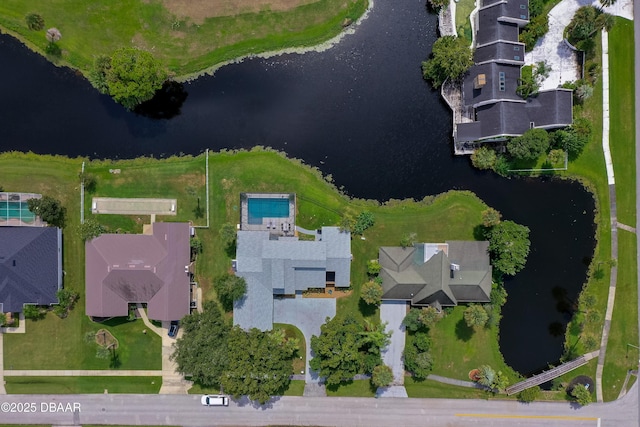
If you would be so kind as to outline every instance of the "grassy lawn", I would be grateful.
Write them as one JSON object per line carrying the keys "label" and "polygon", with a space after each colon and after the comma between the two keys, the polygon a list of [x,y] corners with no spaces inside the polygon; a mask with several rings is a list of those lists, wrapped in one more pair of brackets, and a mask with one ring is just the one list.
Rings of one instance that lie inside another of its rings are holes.
{"label": "grassy lawn", "polygon": [[[117,165],[111,162],[92,162],[87,164],[85,171],[95,176],[97,180],[96,191],[92,194],[85,194],[85,218],[94,217],[113,232],[119,229],[124,231],[142,233],[142,223],[150,223],[150,216],[140,215],[129,216],[121,215],[92,215],[91,210],[91,197],[172,198],[177,199],[177,211],[175,216],[157,217],[158,221],[186,222],[192,221],[194,225],[206,225],[206,212],[205,159],[203,155],[196,158],[188,157],[173,157],[162,163],[143,158],[132,160],[118,161]],[[110,173],[110,169],[121,169],[119,174]]]}
{"label": "grassy lawn", "polygon": [[[62,32],[62,38],[58,43],[63,55],[57,62],[70,65],[86,73],[90,68],[96,55],[103,54],[109,55],[117,48],[131,46],[149,50],[178,76],[198,73],[219,63],[245,55],[290,47],[315,45],[342,32],[344,18],[357,19],[367,8],[367,0],[320,0],[285,11],[271,11],[268,7],[258,11],[223,16],[225,13],[181,11],[181,17],[172,14],[161,0],[128,0],[116,2],[97,0],[89,4],[76,0],[65,0],[54,2],[39,0],[24,2],[20,0],[5,0],[0,3],[0,28],[17,36],[38,52],[44,52],[47,43],[44,31],[30,31],[26,25],[25,14],[36,12],[45,19],[45,28],[56,27]],[[287,2],[296,5],[304,2]]]}
{"label": "grassy lawn", "polygon": [[461,0],[456,3],[456,10],[455,23],[457,32],[459,37],[463,37],[471,44],[473,35],[470,20],[470,13],[474,10],[475,6],[474,0]]}
{"label": "grassy lawn", "polygon": [[[288,389],[281,393],[286,396],[302,396],[304,391],[305,381],[303,380],[292,380],[289,385]],[[216,394],[220,393],[220,387],[208,386],[204,386],[196,383],[188,390],[188,394]]]}
{"label": "grassy lawn", "polygon": [[335,386],[326,386],[327,396],[332,397],[371,397],[375,396],[376,387],[372,386],[370,380],[356,380],[354,381],[346,382],[334,387]]}
{"label": "grassy lawn", "polygon": [[306,342],[303,334],[296,326],[287,324],[274,323],[273,328],[276,329],[283,329],[287,338],[297,338],[300,344],[295,356],[292,362],[292,374],[300,374],[300,372],[305,370],[306,364]]}
{"label": "grassy lawn", "polygon": [[[450,398],[473,399],[488,399],[493,396],[486,391],[470,388],[462,387],[446,384],[431,380],[417,381],[410,377],[405,377],[405,386],[407,393],[410,398]],[[500,396],[503,398],[507,396]]]}
{"label": "grassy lawn", "polygon": [[162,379],[159,375],[158,377],[5,377],[7,393],[12,394],[76,394],[103,393],[106,389],[110,393],[158,394],[162,383]]}
{"label": "grassy lawn", "polygon": [[[429,331],[432,341],[432,346],[430,351],[434,359],[433,374],[469,381],[468,372],[482,365],[488,365],[508,376],[510,384],[516,382],[519,377],[504,361],[499,349],[497,328],[469,328],[464,321],[463,314],[466,306],[457,306],[434,326]],[[414,388],[418,388],[419,383],[413,383]]]}

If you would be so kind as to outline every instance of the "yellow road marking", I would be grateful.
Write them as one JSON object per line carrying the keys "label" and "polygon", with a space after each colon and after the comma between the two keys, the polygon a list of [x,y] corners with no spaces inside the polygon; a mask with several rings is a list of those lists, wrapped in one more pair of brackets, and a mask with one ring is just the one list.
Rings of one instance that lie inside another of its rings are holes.
{"label": "yellow road marking", "polygon": [[455,416],[460,417],[488,418],[495,418],[528,419],[542,419],[578,421],[595,421],[599,419],[596,417],[587,417],[565,416],[556,416],[548,415],[550,416],[540,415],[518,415],[496,414],[455,414]]}

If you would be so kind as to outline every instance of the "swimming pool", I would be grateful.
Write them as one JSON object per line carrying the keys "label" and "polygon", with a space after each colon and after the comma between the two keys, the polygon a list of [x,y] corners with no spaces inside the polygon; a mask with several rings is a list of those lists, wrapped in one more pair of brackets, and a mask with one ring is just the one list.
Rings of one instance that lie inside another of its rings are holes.
{"label": "swimming pool", "polygon": [[289,208],[289,198],[248,198],[247,202],[248,206],[247,210],[248,212],[248,224],[262,224],[264,218],[284,218],[289,217],[290,213]]}
{"label": "swimming pool", "polygon": [[2,200],[4,201],[0,201],[0,220],[19,219],[25,222],[33,222],[35,219],[35,215],[29,211],[28,206],[26,201],[6,201]]}

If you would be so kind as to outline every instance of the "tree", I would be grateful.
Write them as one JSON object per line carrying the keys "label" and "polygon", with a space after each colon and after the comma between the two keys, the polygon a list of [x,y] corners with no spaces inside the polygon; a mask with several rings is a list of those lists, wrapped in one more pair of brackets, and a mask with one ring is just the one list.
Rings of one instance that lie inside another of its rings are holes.
{"label": "tree", "polygon": [[190,248],[192,252],[193,253],[198,254],[202,253],[203,247],[203,246],[202,242],[199,237],[195,236],[194,236],[190,238]]}
{"label": "tree", "polygon": [[6,324],[7,320],[7,315],[4,313],[0,312],[0,326],[4,326]]}
{"label": "tree", "polygon": [[265,404],[273,395],[277,394],[286,388],[290,382],[291,362],[295,348],[288,346],[279,333],[263,332],[255,328],[246,332],[236,326],[230,332],[228,338],[228,347],[229,361],[227,369],[221,379],[221,384],[225,391],[237,398],[242,395],[247,395],[249,399],[257,401],[261,404]]}
{"label": "tree", "polygon": [[371,380],[372,385],[376,387],[385,387],[389,385],[393,382],[394,378],[392,369],[386,365],[379,365],[374,368],[372,375]]}
{"label": "tree", "polygon": [[222,225],[219,231],[220,238],[223,243],[228,247],[235,245],[237,234],[236,226],[232,224],[227,222]]}
{"label": "tree", "polygon": [[107,74],[109,73],[111,66],[111,57],[104,55],[98,55],[94,60],[93,66],[89,73],[88,78],[91,84],[101,93],[105,94],[109,94],[109,88],[107,80]]}
{"label": "tree", "polygon": [[577,100],[581,103],[592,96],[594,91],[594,89],[591,85],[587,84],[583,84],[579,86],[575,90],[574,94]]}
{"label": "tree", "polygon": [[525,43],[525,50],[530,51],[533,49],[537,41],[548,32],[549,26],[549,21],[548,14],[543,13],[536,16],[531,15],[532,17],[529,23],[525,26],[524,30],[520,34],[520,41]]}
{"label": "tree", "polygon": [[528,160],[535,160],[548,150],[550,144],[548,132],[543,129],[528,129],[522,136],[511,138],[507,144],[507,148],[510,154],[517,159]]}
{"label": "tree", "polygon": [[494,383],[495,385],[496,375],[497,375],[494,369],[487,365],[483,365],[478,368],[477,378],[478,378],[477,382],[482,385],[489,388],[493,388]]}
{"label": "tree", "polygon": [[361,288],[361,299],[366,303],[370,305],[379,305],[381,302],[381,298],[383,294],[382,286],[372,281],[370,281],[363,284]]}
{"label": "tree", "polygon": [[549,152],[547,156],[547,160],[553,165],[561,164],[564,161],[565,157],[565,152],[564,150],[554,149]]}
{"label": "tree", "polygon": [[368,351],[370,353],[380,355],[382,350],[388,346],[390,342],[390,338],[392,334],[392,331],[386,331],[387,322],[380,324],[375,324],[367,319],[365,321],[365,330],[359,334],[363,337],[360,342],[360,349]]}
{"label": "tree", "polygon": [[467,307],[464,312],[464,316],[465,322],[468,327],[482,327],[488,322],[489,316],[487,312],[482,305],[472,304]]}
{"label": "tree", "polygon": [[246,282],[244,278],[232,274],[226,273],[216,278],[213,282],[213,286],[217,294],[219,300],[226,311],[231,311],[233,308],[233,303],[244,296],[246,292]]}
{"label": "tree", "polygon": [[412,233],[405,233],[401,239],[400,244],[403,248],[406,248],[412,246],[416,243],[417,238],[417,234],[414,232],[410,232]]}
{"label": "tree", "polygon": [[472,52],[465,40],[454,36],[442,36],[434,44],[432,50],[431,58],[422,63],[423,76],[426,80],[430,81],[434,88],[439,88],[447,79],[454,80],[458,80],[473,64]]}
{"label": "tree", "polygon": [[603,7],[607,7],[611,6],[615,4],[617,0],[600,0],[600,2]]}
{"label": "tree", "polygon": [[588,405],[592,400],[591,394],[588,388],[583,384],[576,384],[571,391],[571,395],[575,400],[578,403],[582,406]]}
{"label": "tree", "polygon": [[171,358],[177,365],[177,371],[184,375],[190,375],[194,381],[206,386],[219,385],[223,374],[226,370],[229,362],[227,348],[227,339],[230,327],[217,305],[214,301],[206,301],[202,313],[196,312],[183,318],[180,323],[184,334],[176,340]]}
{"label": "tree", "polygon": [[359,235],[363,234],[365,230],[371,227],[375,224],[375,218],[373,214],[368,211],[364,211],[359,214],[356,218],[355,223],[353,226],[352,231],[354,234]]}
{"label": "tree", "polygon": [[64,288],[56,291],[56,297],[58,300],[58,305],[55,306],[53,310],[55,314],[61,318],[66,318],[70,310],[72,310],[79,297],[78,293],[69,289]]}
{"label": "tree", "polygon": [[405,368],[412,373],[415,379],[426,379],[433,367],[433,358],[429,352],[421,352],[413,345],[409,345],[405,347],[403,355]]}
{"label": "tree", "polygon": [[350,379],[355,375],[361,373],[364,367],[364,355],[362,351],[361,333],[364,332],[364,327],[348,312],[346,315],[336,316],[321,326],[321,334],[317,336],[312,336],[310,345],[314,355],[310,362],[310,368],[318,372],[320,376],[326,377],[326,383],[330,385],[336,385],[343,381]]}
{"label": "tree", "polygon": [[423,327],[429,328],[437,323],[442,317],[442,313],[438,311],[435,307],[431,306],[421,308],[419,311],[418,320]]}
{"label": "tree", "polygon": [[79,224],[78,229],[80,236],[83,241],[91,240],[99,236],[108,230],[96,220],[93,218],[87,218],[84,223]]}
{"label": "tree", "polygon": [[438,12],[443,9],[447,8],[449,4],[449,0],[428,0],[429,5],[433,11]]}
{"label": "tree", "polygon": [[50,43],[55,43],[61,39],[61,31],[56,28],[49,28],[46,32],[46,38],[49,42]]}
{"label": "tree", "polygon": [[530,250],[529,228],[508,220],[502,222],[491,229],[485,234],[489,242],[489,250],[492,260],[493,267],[500,273],[510,275],[514,275],[524,267]]}
{"label": "tree", "polygon": [[38,216],[50,226],[64,227],[65,222],[66,208],[62,205],[60,201],[46,195],[39,199],[30,199],[27,201],[28,209],[33,213]]}
{"label": "tree", "polygon": [[339,227],[340,228],[340,232],[351,232],[355,223],[355,221],[352,216],[348,215],[343,216],[341,219]]}
{"label": "tree", "polygon": [[381,269],[381,267],[378,261],[379,260],[371,260],[367,261],[367,272],[369,276],[374,276],[378,275]]}
{"label": "tree", "polygon": [[406,329],[412,332],[415,332],[425,327],[420,318],[420,309],[416,308],[411,308],[403,320],[402,324],[404,325]]}
{"label": "tree", "polygon": [[492,149],[486,146],[483,146],[476,150],[475,150],[471,156],[472,165],[478,169],[484,170],[488,170],[493,169],[496,163],[497,159],[496,152]]}
{"label": "tree", "polygon": [[38,14],[34,13],[30,13],[26,15],[25,20],[27,25],[29,29],[35,31],[39,31],[43,29],[45,24],[45,22],[42,16]]}
{"label": "tree", "polygon": [[499,224],[501,220],[501,213],[497,210],[493,208],[489,207],[481,213],[483,226],[489,228],[495,226]]}
{"label": "tree", "polygon": [[536,400],[540,394],[541,390],[539,386],[535,386],[526,389],[520,392],[517,397],[518,397],[518,401],[525,403],[530,403]]}
{"label": "tree", "polygon": [[116,50],[111,57],[110,66],[103,70],[106,80],[108,92],[116,101],[128,109],[132,109],[139,104],[152,98],[167,79],[167,73],[161,64],[148,52],[139,49],[126,47]]}
{"label": "tree", "polygon": [[87,172],[79,172],[78,176],[82,184],[84,184],[84,189],[89,193],[94,193],[96,189],[97,185],[97,179],[95,175]]}
{"label": "tree", "polygon": [[418,350],[423,352],[429,350],[431,346],[431,340],[427,332],[419,332],[414,333],[413,340],[413,344]]}

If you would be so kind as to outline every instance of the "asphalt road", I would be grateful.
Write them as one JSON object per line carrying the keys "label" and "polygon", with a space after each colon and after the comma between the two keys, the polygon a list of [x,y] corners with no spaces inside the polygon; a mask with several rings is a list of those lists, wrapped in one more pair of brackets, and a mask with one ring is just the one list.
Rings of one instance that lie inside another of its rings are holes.
{"label": "asphalt road", "polygon": [[3,424],[35,424],[70,425],[93,424],[201,426],[231,426],[300,425],[357,427],[362,426],[407,426],[493,426],[580,427],[585,426],[638,427],[638,387],[636,383],[623,399],[610,403],[594,404],[581,408],[566,402],[538,402],[523,404],[513,401],[457,400],[451,399],[333,398],[283,397],[266,406],[255,407],[246,401],[232,402],[229,407],[202,407],[199,395],[10,395],[0,396],[0,419]]}

